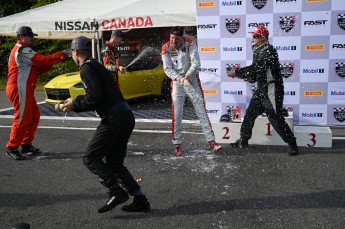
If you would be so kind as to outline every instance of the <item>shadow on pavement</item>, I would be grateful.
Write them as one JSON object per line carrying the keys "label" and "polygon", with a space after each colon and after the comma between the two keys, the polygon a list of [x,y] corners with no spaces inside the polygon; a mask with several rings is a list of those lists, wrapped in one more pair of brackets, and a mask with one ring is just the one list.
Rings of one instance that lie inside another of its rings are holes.
{"label": "shadow on pavement", "polygon": [[331,208],[345,208],[345,190],[334,190],[324,192],[304,194],[299,194],[291,196],[277,197],[257,198],[237,199],[235,200],[203,202],[179,205],[166,209],[152,209],[151,213],[139,214],[123,215],[113,216],[112,218],[116,220],[121,219],[126,220],[147,218],[164,217],[180,215],[197,215],[217,213],[224,211],[256,210],[285,209],[308,209],[314,208],[318,209]]}

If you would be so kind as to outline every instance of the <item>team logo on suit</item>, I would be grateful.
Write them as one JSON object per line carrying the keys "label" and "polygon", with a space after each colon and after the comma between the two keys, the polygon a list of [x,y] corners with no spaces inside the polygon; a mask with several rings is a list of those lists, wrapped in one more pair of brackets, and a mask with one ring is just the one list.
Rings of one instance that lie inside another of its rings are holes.
{"label": "team logo on suit", "polygon": [[338,76],[342,77],[343,79],[345,76],[345,63],[335,63],[335,70]]}
{"label": "team logo on suit", "polygon": [[231,19],[226,19],[226,26],[227,30],[231,33],[233,33],[237,32],[240,26],[240,18],[229,18]]}
{"label": "team logo on suit", "polygon": [[343,122],[345,119],[345,109],[344,107],[342,108],[334,108],[334,114],[335,120],[336,118],[339,122]]}
{"label": "team logo on suit", "polygon": [[253,6],[260,10],[261,9],[266,5],[267,1],[268,0],[252,0]]}
{"label": "team logo on suit", "polygon": [[338,24],[341,28],[345,30],[345,14],[338,14]]}
{"label": "team logo on suit", "polygon": [[294,63],[283,63],[285,64],[280,64],[280,70],[281,74],[284,78],[288,78],[289,77],[293,74],[294,70]]}
{"label": "team logo on suit", "polygon": [[286,32],[288,32],[294,27],[296,19],[296,16],[281,16],[279,22],[281,29],[285,31]]}

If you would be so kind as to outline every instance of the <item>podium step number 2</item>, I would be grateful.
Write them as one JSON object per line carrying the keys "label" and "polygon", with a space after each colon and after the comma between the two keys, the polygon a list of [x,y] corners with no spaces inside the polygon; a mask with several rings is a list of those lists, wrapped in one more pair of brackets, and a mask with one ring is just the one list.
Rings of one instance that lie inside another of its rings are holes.
{"label": "podium step number 2", "polygon": [[[330,127],[304,126],[293,126],[292,116],[290,116],[285,118],[291,129],[293,129],[295,136],[297,139],[297,143],[299,146],[310,147],[317,147],[332,148],[332,133]],[[249,144],[258,145],[287,145],[280,137],[271,125],[266,117],[261,116],[256,119],[255,124],[253,130],[252,138],[250,139]],[[211,122],[216,139],[217,143],[232,143],[236,141],[240,137],[240,133],[241,123],[225,122],[215,122]]]}

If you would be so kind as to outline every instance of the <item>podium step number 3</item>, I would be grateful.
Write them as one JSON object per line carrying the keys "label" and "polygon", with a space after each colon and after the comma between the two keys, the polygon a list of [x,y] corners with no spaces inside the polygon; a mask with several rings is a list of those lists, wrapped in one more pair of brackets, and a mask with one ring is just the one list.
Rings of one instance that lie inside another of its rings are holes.
{"label": "podium step number 3", "polygon": [[[286,117],[286,121],[290,127],[293,130],[299,146],[310,147],[315,147],[332,148],[332,133],[330,127],[303,126],[297,126],[293,127],[292,115],[288,117]],[[256,119],[255,124],[253,130],[252,138],[249,140],[249,144],[258,145],[287,145],[280,137],[271,125],[266,117],[261,116]],[[236,141],[240,137],[240,133],[241,123],[223,122],[215,122],[211,122],[216,139],[217,143],[232,143]]]}

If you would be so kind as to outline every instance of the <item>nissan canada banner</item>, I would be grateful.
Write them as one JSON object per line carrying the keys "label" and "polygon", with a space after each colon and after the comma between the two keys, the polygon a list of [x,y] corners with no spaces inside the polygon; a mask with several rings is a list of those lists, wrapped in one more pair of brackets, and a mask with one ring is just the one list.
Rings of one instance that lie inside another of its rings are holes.
{"label": "nissan canada banner", "polygon": [[284,81],[284,107],[293,112],[294,125],[345,125],[345,0],[246,0],[226,1],[218,0],[212,1],[196,0],[197,16],[198,45],[201,61],[201,71],[200,76],[204,91],[208,113],[211,119],[219,120],[221,115],[226,113],[226,106],[240,106],[243,118],[256,85],[247,83],[239,79],[226,77],[228,71],[250,65],[253,59],[251,32],[258,24],[267,27],[270,33],[269,41],[277,50],[280,61],[280,68]]}

